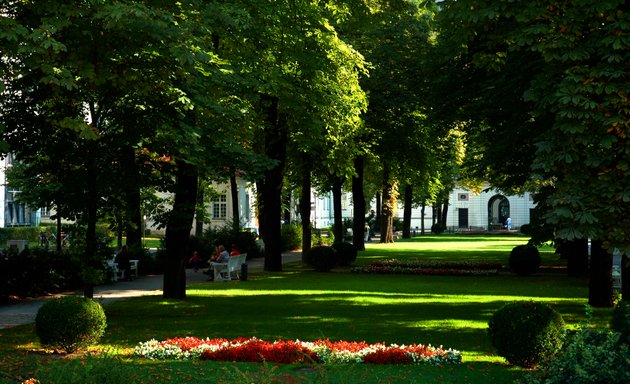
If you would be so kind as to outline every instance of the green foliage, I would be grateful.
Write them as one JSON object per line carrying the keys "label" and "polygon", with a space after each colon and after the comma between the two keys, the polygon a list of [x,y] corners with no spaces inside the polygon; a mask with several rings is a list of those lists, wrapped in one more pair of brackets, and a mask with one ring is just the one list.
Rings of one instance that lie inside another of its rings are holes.
{"label": "green foliage", "polygon": [[339,261],[339,266],[347,266],[353,264],[357,258],[358,252],[352,243],[346,242],[335,242],[332,246],[337,253],[337,257]]}
{"label": "green foliage", "polygon": [[611,322],[611,329],[621,334],[620,341],[630,345],[630,301],[626,300],[618,302],[613,312],[613,316]]}
{"label": "green foliage", "polygon": [[47,229],[44,227],[11,227],[7,228],[0,228],[0,244],[4,244],[8,240],[28,240],[34,242],[36,242],[39,238],[40,231]]}
{"label": "green foliage", "polygon": [[[449,62],[435,67],[445,74],[437,85],[436,106],[460,121],[470,122],[469,137],[474,138],[474,161],[486,179],[505,190],[522,188],[533,180],[537,186],[553,186],[536,200],[546,208],[538,218],[554,231],[556,237],[567,240],[586,238],[604,241],[606,245],[627,252],[630,248],[627,235],[630,222],[628,187],[630,146],[627,139],[629,125],[627,99],[618,96],[630,87],[626,63],[630,61],[630,13],[625,12],[626,2],[622,0],[599,1],[596,5],[588,1],[555,2],[535,1],[522,2],[482,0],[478,1],[446,1],[440,3],[442,20],[439,40],[444,43],[442,57],[450,57]],[[602,151],[591,151],[595,145]]]}
{"label": "green foliage", "polygon": [[283,224],[281,230],[282,247],[281,248],[282,252],[294,250],[301,248],[302,244],[302,228],[300,224]]}
{"label": "green foliage", "polygon": [[219,227],[211,227],[206,230],[201,238],[197,239],[192,237],[191,248],[187,251],[190,256],[195,249],[200,253],[203,259],[207,259],[215,254],[215,246],[222,244],[229,250],[233,243],[237,245],[241,253],[247,253],[249,258],[261,257],[261,251],[255,236],[252,232],[235,229],[230,225],[226,225]]}
{"label": "green foliage", "polygon": [[522,276],[534,274],[540,268],[541,262],[540,253],[536,247],[528,244],[525,244],[514,247],[510,253],[509,262],[510,269],[515,273]]}
{"label": "green foliage", "polygon": [[552,357],[561,349],[565,332],[565,325],[561,315],[547,304],[531,301],[527,302],[516,302],[505,305],[495,312],[489,322],[488,332],[492,344],[496,349],[498,354],[512,364],[527,368],[531,368]]}
{"label": "green foliage", "polygon": [[328,230],[324,230],[315,228],[312,231],[312,245],[332,245],[334,242],[334,234],[331,228],[328,228]]}
{"label": "green foliage", "polygon": [[10,296],[27,297],[78,289],[81,285],[81,271],[80,264],[75,261],[67,251],[53,252],[43,248],[33,248],[19,254],[10,254],[0,258],[0,298],[6,298]]}
{"label": "green foliage", "polygon": [[336,250],[332,247],[323,245],[319,245],[313,247],[305,254],[303,259],[304,263],[313,268],[319,272],[328,272],[338,264],[338,258]]}
{"label": "green foliage", "polygon": [[521,382],[525,384],[624,384],[630,382],[630,351],[628,345],[618,343],[618,334],[602,330],[592,329],[584,325],[573,335],[567,341],[561,352],[554,358],[544,365],[539,371],[528,373]]}
{"label": "green foliage", "polygon": [[431,226],[431,232],[435,234],[439,234],[443,233],[446,229],[446,227],[444,224],[436,223]]}
{"label": "green foliage", "polygon": [[40,342],[44,345],[64,350],[69,353],[85,348],[98,342],[105,332],[106,325],[106,317],[102,307],[98,302],[86,298],[74,296],[66,296],[47,301],[39,310],[36,317],[36,332]]}

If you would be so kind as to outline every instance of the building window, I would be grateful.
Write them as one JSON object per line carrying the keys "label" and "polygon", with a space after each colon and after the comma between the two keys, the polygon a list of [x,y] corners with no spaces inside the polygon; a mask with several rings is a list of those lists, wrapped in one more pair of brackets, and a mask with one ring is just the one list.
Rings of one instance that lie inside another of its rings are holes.
{"label": "building window", "polygon": [[458,201],[469,201],[469,194],[467,193],[458,193]]}
{"label": "building window", "polygon": [[213,219],[218,220],[225,220],[227,217],[227,197],[224,193],[212,199],[212,205]]}

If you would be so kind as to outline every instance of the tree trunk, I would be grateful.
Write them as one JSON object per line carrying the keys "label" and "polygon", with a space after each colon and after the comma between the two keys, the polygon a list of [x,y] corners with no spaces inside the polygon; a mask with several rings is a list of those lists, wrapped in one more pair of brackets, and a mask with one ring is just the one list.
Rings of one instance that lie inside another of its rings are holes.
{"label": "tree trunk", "polygon": [[199,177],[198,184],[196,202],[196,212],[199,213],[195,215],[195,237],[200,238],[203,236],[204,223],[205,213],[205,189],[204,182]]}
{"label": "tree trunk", "polygon": [[588,275],[588,239],[576,239],[576,240],[564,242],[562,246],[562,256],[567,259],[567,272],[569,276],[579,276],[583,277]]}
{"label": "tree trunk", "polygon": [[125,202],[125,224],[126,242],[131,252],[132,258],[137,258],[138,254],[142,252],[142,236],[143,232],[142,223],[140,187],[136,181],[139,180],[139,176],[135,161],[135,150],[130,145],[122,149],[121,158],[121,165],[124,182],[123,185],[123,190]]}
{"label": "tree trunk", "polygon": [[434,206],[434,220],[437,222],[435,223],[440,225],[444,224],[442,221],[443,216],[442,213],[442,207],[441,203],[436,203]]}
{"label": "tree trunk", "polygon": [[[97,246],[96,235],[96,228],[98,204],[99,197],[95,168],[95,157],[93,154],[87,162],[86,166],[87,184],[87,203],[86,216],[87,222],[86,235],[86,241],[84,259],[84,268],[91,272],[100,268],[100,262],[96,260],[96,250]],[[94,288],[93,273],[89,273],[84,279],[84,298],[93,298]]]}
{"label": "tree trunk", "polygon": [[277,161],[275,166],[265,172],[263,181],[258,183],[261,187],[259,194],[261,216],[264,217],[260,224],[265,226],[261,231],[265,247],[264,271],[282,271],[281,236],[282,193],[283,181],[286,159],[286,150],[288,135],[286,124],[279,115],[278,104],[278,98],[264,95],[260,98],[266,111],[265,138],[265,152],[268,157]]}
{"label": "tree trunk", "polygon": [[335,176],[332,188],[333,202],[333,206],[334,224],[333,228],[334,232],[334,243],[340,243],[344,241],[343,221],[342,214],[342,189],[343,181]]}
{"label": "tree trunk", "polygon": [[[58,252],[62,252],[62,238],[61,234],[62,230],[62,225],[60,212],[57,212],[56,217],[56,224],[57,222],[56,231],[56,248]],[[59,205],[56,206],[59,207]]]}
{"label": "tree trunk", "polygon": [[300,213],[302,225],[302,258],[310,250],[311,246],[311,190],[311,179],[310,160],[307,154],[304,154],[302,160],[302,176],[300,206]]}
{"label": "tree trunk", "polygon": [[358,250],[365,250],[365,228],[366,224],[365,220],[366,208],[366,202],[363,187],[364,165],[364,161],[363,157],[357,157],[354,161],[356,176],[353,176],[352,181],[353,209],[353,245]]}
{"label": "tree trunk", "polygon": [[612,307],[612,280],[611,276],[612,264],[612,255],[602,248],[602,241],[599,240],[591,242],[591,257],[590,270],[589,293],[589,305],[596,307]]}
{"label": "tree trunk", "polygon": [[630,258],[625,253],[622,257],[621,266],[622,292],[621,290],[622,295],[622,299],[626,301],[630,301]]}
{"label": "tree trunk", "polygon": [[393,218],[396,199],[395,194],[394,185],[390,178],[389,168],[384,165],[383,176],[382,211],[380,241],[382,243],[394,243],[393,230]]}
{"label": "tree trunk", "polygon": [[284,194],[283,213],[282,211],[283,223],[285,224],[289,224],[292,222],[291,217],[291,211],[292,195],[290,191],[286,191],[288,192]]}
{"label": "tree trunk", "polygon": [[236,174],[237,173],[233,172],[230,177],[231,198],[232,208],[232,214],[233,218],[232,223],[234,231],[239,231],[241,225],[240,220],[239,200],[238,191],[238,186],[237,181]]}
{"label": "tree trunk", "polygon": [[409,184],[405,184],[404,201],[404,207],[403,228],[402,237],[406,239],[411,238],[411,220],[413,201],[413,187]]}
{"label": "tree trunk", "polygon": [[381,193],[377,192],[375,197],[376,203],[375,218],[374,225],[374,229],[373,227],[374,232],[380,232],[381,225],[382,209],[382,200]]}
{"label": "tree trunk", "polygon": [[424,200],[422,201],[421,214],[421,234],[424,235],[425,233],[425,223],[424,218],[425,220],[425,215],[426,201]]}
{"label": "tree trunk", "polygon": [[441,216],[441,224],[445,226],[443,227],[446,227],[448,212],[449,203],[449,199],[447,196],[443,201],[442,205]]}
{"label": "tree trunk", "polygon": [[186,281],[185,266],[188,259],[188,246],[194,217],[198,182],[198,175],[196,167],[188,163],[178,162],[177,167],[175,185],[175,196],[172,210],[168,220],[165,235],[166,255],[163,288],[163,298],[184,299],[186,295]]}

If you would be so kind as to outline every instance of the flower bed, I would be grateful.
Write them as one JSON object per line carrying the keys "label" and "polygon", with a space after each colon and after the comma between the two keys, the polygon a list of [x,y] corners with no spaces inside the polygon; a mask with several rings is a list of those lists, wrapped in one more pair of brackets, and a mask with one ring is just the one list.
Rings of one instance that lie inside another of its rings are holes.
{"label": "flower bed", "polygon": [[496,275],[502,268],[502,263],[485,262],[433,261],[411,260],[402,261],[395,259],[389,259],[376,261],[367,266],[360,266],[352,268],[352,272],[359,273],[398,274],[437,275]]}
{"label": "flower bed", "polygon": [[135,356],[143,358],[185,360],[200,359],[204,360],[287,363],[313,363],[332,364],[355,363],[378,364],[449,364],[461,362],[461,352],[450,349],[446,350],[428,345],[387,345],[383,343],[369,344],[362,342],[319,340],[312,342],[281,340],[270,342],[255,338],[221,339],[200,339],[193,336],[162,341],[152,340],[141,343],[135,348]]}

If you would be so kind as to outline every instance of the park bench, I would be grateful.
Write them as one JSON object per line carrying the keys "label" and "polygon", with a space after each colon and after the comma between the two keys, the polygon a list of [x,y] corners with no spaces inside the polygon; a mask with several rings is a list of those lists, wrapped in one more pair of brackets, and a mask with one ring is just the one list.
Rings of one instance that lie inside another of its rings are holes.
{"label": "park bench", "polygon": [[[111,270],[115,281],[123,280],[127,276],[124,276],[124,270],[118,269],[118,262],[117,264],[113,258],[106,261],[106,267]],[[129,260],[130,264],[130,277],[137,278],[138,276],[138,266],[139,260],[133,259],[134,260]]]}
{"label": "park bench", "polygon": [[[214,281],[228,281],[232,280],[232,274],[235,274],[236,278],[241,279],[240,275],[242,264],[246,264],[247,255],[246,253],[234,256],[230,256],[230,257],[227,263],[213,263],[212,268],[214,268]],[[223,276],[225,273],[225,277]]]}

